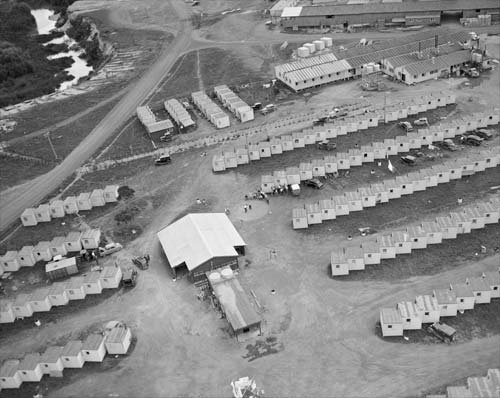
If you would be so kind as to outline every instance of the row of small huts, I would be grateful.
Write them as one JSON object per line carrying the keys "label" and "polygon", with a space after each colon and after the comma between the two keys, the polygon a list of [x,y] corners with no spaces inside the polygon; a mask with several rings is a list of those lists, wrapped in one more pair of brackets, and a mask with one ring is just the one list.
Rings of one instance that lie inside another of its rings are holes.
{"label": "row of small huts", "polygon": [[432,295],[425,295],[417,296],[414,301],[403,301],[398,303],[395,307],[380,309],[380,323],[383,336],[402,336],[405,330],[416,330],[422,328],[422,324],[438,322],[441,317],[445,317],[456,316],[458,311],[473,310],[476,304],[483,304],[490,303],[492,299],[500,298],[500,270],[489,272],[485,272],[479,277],[475,277],[467,278],[465,283],[451,283],[448,288],[438,289],[434,289]]}
{"label": "row of small huts", "polygon": [[101,233],[100,229],[90,229],[83,231],[73,231],[64,236],[58,236],[49,241],[40,241],[35,246],[29,245],[23,246],[19,251],[11,250],[0,256],[0,276],[5,272],[16,272],[22,267],[32,267],[38,262],[51,262],[55,256],[65,256],[70,253],[78,253],[82,250],[91,250],[98,249],[101,239]]}
{"label": "row of small huts", "polygon": [[16,296],[14,300],[4,299],[0,299],[0,323],[12,323],[19,319],[30,317],[36,312],[45,312],[49,311],[54,307],[67,305],[71,300],[83,300],[88,295],[101,294],[103,289],[114,289],[118,288],[122,279],[122,271],[120,267],[116,266],[106,266],[100,271],[91,271],[83,276],[77,276],[61,282],[55,282],[49,286],[35,289],[32,293],[21,293]]}
{"label": "row of small huts", "polygon": [[[361,211],[365,208],[373,207],[380,203],[386,203],[391,200],[419,191],[468,176],[497,166],[500,161],[500,147],[495,147],[481,153],[446,161],[442,164],[423,169],[367,186],[359,188],[355,191],[349,191],[339,195],[313,203],[307,204],[300,208],[292,209],[292,224],[294,229],[308,228],[309,225],[319,224],[327,220],[334,220],[338,216],[347,215],[351,212]],[[286,172],[273,175],[274,183],[283,182],[281,177],[286,176]],[[298,179],[296,174],[294,179]]]}
{"label": "row of small huts", "polygon": [[141,106],[136,109],[136,113],[140,122],[143,124],[149,134],[154,133],[160,131],[169,130],[173,129],[173,123],[168,119],[162,120],[158,120],[154,114],[148,106]]}
{"label": "row of small huts", "polygon": [[410,254],[413,250],[424,249],[429,245],[438,244],[447,239],[456,239],[458,234],[470,233],[472,230],[485,228],[488,224],[498,223],[500,215],[500,197],[493,197],[492,199],[473,205],[461,207],[445,216],[437,216],[434,221],[423,222],[417,225],[412,225],[400,230],[374,238],[368,239],[359,244],[354,244],[342,246],[331,252],[331,270],[332,276],[348,275],[350,271],[364,270],[366,265],[378,265],[385,259],[392,259],[401,254]]}
{"label": "row of small huts", "polygon": [[224,128],[229,126],[230,124],[229,116],[225,113],[222,110],[219,106],[202,91],[200,91],[191,93],[191,97],[194,104],[202,113],[215,127],[219,129]]}
{"label": "row of small huts", "polygon": [[500,394],[500,369],[488,369],[487,375],[483,377],[479,376],[475,377],[468,377],[466,385],[454,386],[450,386],[446,387],[446,393],[442,394],[436,394],[426,395],[426,398],[473,398],[477,397],[486,398],[497,398]]}
{"label": "row of small huts", "polygon": [[195,123],[192,119],[191,116],[185,108],[177,99],[173,98],[168,100],[164,102],[164,107],[165,109],[176,123],[182,129],[195,125]]}
{"label": "row of small huts", "polygon": [[83,340],[70,340],[63,346],[50,346],[42,353],[32,353],[25,355],[23,359],[10,359],[5,361],[0,368],[0,389],[18,389],[23,382],[40,382],[45,374],[54,377],[63,377],[64,369],[73,369],[82,368],[86,362],[102,362],[106,355],[122,355],[127,353],[130,347],[132,339],[131,329],[125,325],[120,324],[105,335],[93,333],[88,336]]}
{"label": "row of small huts", "polygon": [[254,113],[253,108],[240,99],[227,85],[222,85],[214,87],[214,92],[216,96],[223,105],[228,109],[243,123],[254,119]]}
{"label": "row of small huts", "polygon": [[99,207],[104,206],[108,203],[117,202],[119,197],[119,185],[109,185],[102,189],[95,189],[91,192],[87,192],[81,193],[77,196],[69,196],[62,200],[58,199],[46,204],[42,204],[35,208],[29,208],[25,209],[20,218],[23,226],[35,226],[39,223],[49,222],[55,218],[62,218],[67,215],[76,214],[80,211],[88,211],[95,207]]}

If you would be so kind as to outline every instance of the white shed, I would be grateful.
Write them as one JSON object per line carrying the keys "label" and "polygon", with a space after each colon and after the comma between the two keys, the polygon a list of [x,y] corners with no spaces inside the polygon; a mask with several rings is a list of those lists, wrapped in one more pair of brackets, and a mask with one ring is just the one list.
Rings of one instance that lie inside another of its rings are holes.
{"label": "white shed", "polygon": [[51,302],[49,298],[49,294],[50,288],[36,288],[32,293],[30,297],[29,302],[34,313],[35,312],[46,312],[51,310],[52,306]]}
{"label": "white shed", "polygon": [[212,159],[212,168],[214,172],[224,171],[226,170],[224,158],[222,155],[214,155]]}
{"label": "white shed", "polygon": [[36,261],[34,254],[34,247],[32,246],[23,246],[21,250],[18,253],[18,261],[20,266],[23,267],[31,267],[35,265]]}
{"label": "white shed", "polygon": [[335,207],[335,205],[332,200],[329,199],[319,200],[319,205],[321,210],[321,214],[322,220],[331,220],[336,218]]}
{"label": "white shed", "polygon": [[371,145],[375,160],[385,159],[387,157],[386,146],[383,142],[373,142]]}
{"label": "white shed", "polygon": [[313,177],[323,177],[326,175],[326,171],[324,161],[321,159],[313,159],[312,162],[312,173]]}
{"label": "white shed", "polygon": [[30,302],[31,294],[22,293],[17,295],[13,304],[13,310],[16,317],[17,318],[31,317],[34,311],[31,306]]}
{"label": "white shed", "polygon": [[248,164],[249,162],[249,156],[247,148],[236,148],[236,156],[237,164],[239,165],[244,164]]}
{"label": "white shed", "polygon": [[50,222],[51,220],[51,215],[50,208],[48,204],[40,204],[35,210],[35,216],[38,223],[43,222]]}
{"label": "white shed", "polygon": [[285,136],[281,136],[281,142],[282,150],[285,151],[292,151],[294,148],[294,141],[291,135],[283,135]]}
{"label": "white shed", "polygon": [[412,249],[412,243],[410,240],[409,234],[405,231],[393,231],[391,234],[392,241],[394,242],[395,246],[396,254],[410,254]]}
{"label": "white shed", "polygon": [[398,136],[395,138],[397,150],[398,153],[402,153],[409,152],[410,150],[410,144],[409,140],[407,136]]}
{"label": "white shed", "polygon": [[82,342],[79,340],[72,340],[67,342],[63,349],[61,354],[61,358],[64,368],[82,368],[85,362],[82,352]]}
{"label": "white shed", "polygon": [[313,178],[313,167],[311,163],[307,162],[302,162],[299,164],[300,180],[302,181],[309,180]]}
{"label": "white shed", "polygon": [[383,184],[387,192],[388,198],[390,200],[400,198],[402,195],[402,191],[401,184],[397,183],[395,179],[391,179],[383,181]]}
{"label": "white shed", "polygon": [[436,172],[432,169],[428,168],[429,169],[421,169],[419,172],[420,176],[425,179],[425,182],[426,188],[430,187],[434,187],[438,185],[438,177]]}
{"label": "white shed", "polygon": [[10,323],[14,322],[16,317],[13,310],[13,304],[10,300],[0,299],[0,324],[3,323]]}
{"label": "white shed", "polygon": [[409,175],[402,175],[400,176],[396,176],[395,181],[398,186],[399,186],[402,197],[404,195],[409,195],[413,194],[414,190],[413,186],[413,182],[409,177]]}
{"label": "white shed", "polygon": [[100,278],[101,274],[99,271],[92,271],[85,275],[84,278],[84,288],[86,295],[95,294],[101,294],[103,289]]}
{"label": "white shed", "polygon": [[422,320],[416,306],[415,302],[406,301],[402,301],[397,304],[397,308],[402,319],[403,325],[403,330],[416,330],[421,329],[422,325]]}
{"label": "white shed", "polygon": [[271,193],[275,187],[275,184],[274,179],[272,175],[262,175],[261,177],[261,181],[260,188],[262,192],[267,193]]}
{"label": "white shed", "polygon": [[430,126],[429,129],[432,135],[432,141],[435,142],[439,142],[443,141],[444,137],[444,129],[439,125],[432,125],[434,126]]}
{"label": "white shed", "polygon": [[307,213],[305,208],[295,208],[292,210],[292,214],[293,220],[292,218],[293,229],[301,229],[308,228]]}
{"label": "white shed", "polygon": [[337,165],[337,169],[340,170],[346,170],[350,168],[350,161],[349,154],[344,152],[340,152],[336,155]]}
{"label": "white shed", "polygon": [[330,174],[336,173],[338,170],[337,160],[335,156],[325,156],[323,161],[325,166],[325,173]]}
{"label": "white shed", "polygon": [[376,240],[367,240],[360,245],[364,255],[364,265],[373,265],[381,263],[381,253],[380,246]]}
{"label": "white shed", "polygon": [[427,187],[425,175],[422,174],[418,172],[411,172],[407,174],[408,179],[412,182],[413,188],[413,192],[422,191],[426,190]]}
{"label": "white shed", "polygon": [[78,209],[81,211],[85,211],[90,210],[92,209],[92,205],[90,199],[90,193],[86,192],[82,193],[79,193],[81,194],[77,197],[77,201]]}
{"label": "white shed", "polygon": [[439,184],[443,183],[447,183],[450,181],[450,177],[449,170],[445,165],[439,164],[431,167],[432,172],[436,175],[437,183]]}
{"label": "white shed", "polygon": [[466,285],[470,286],[474,294],[475,304],[491,303],[491,292],[490,287],[482,277],[472,277],[466,279]]}
{"label": "white shed", "polygon": [[66,214],[73,214],[78,213],[79,209],[77,199],[73,196],[69,196],[65,198],[64,203],[64,209]]}
{"label": "white shed", "polygon": [[271,157],[272,155],[271,151],[271,147],[270,143],[266,141],[261,141],[263,142],[259,142],[258,146],[259,150],[260,158],[264,158]]}
{"label": "white shed", "polygon": [[455,224],[457,228],[457,234],[471,233],[471,227],[472,221],[465,216],[464,213],[458,212],[451,212],[450,215],[451,218]]}
{"label": "white shed", "polygon": [[35,214],[35,210],[32,208],[28,208],[23,211],[23,212],[20,218],[22,222],[23,226],[36,226],[38,222],[36,217]]}
{"label": "white shed", "polygon": [[2,267],[5,272],[13,272],[18,271],[21,266],[19,262],[18,256],[18,252],[14,251],[10,250],[12,251],[7,251],[1,258],[1,263]]}
{"label": "white shed", "polygon": [[437,244],[442,243],[442,232],[438,224],[434,221],[435,222],[422,222],[421,225],[422,229],[425,233],[427,238],[427,244]]}
{"label": "white shed", "polygon": [[106,349],[109,355],[121,354],[126,354],[130,346],[132,338],[132,334],[130,328],[123,325],[118,327],[113,328],[110,333],[106,336],[105,343]]}
{"label": "white shed", "polygon": [[298,167],[288,167],[285,169],[288,186],[289,185],[296,184],[300,184],[301,179],[300,176],[300,171]]}
{"label": "white shed", "polygon": [[345,255],[348,262],[349,269],[350,271],[359,270],[364,270],[365,268],[364,257],[364,253],[360,246],[350,246],[345,248]]}
{"label": "white shed", "polygon": [[34,247],[33,252],[36,261],[48,261],[52,260],[53,257],[50,248],[50,242],[46,241],[41,241]]}
{"label": "white shed", "polygon": [[467,220],[470,220],[471,224],[471,229],[481,229],[485,227],[485,216],[475,207],[471,206],[467,206],[462,209],[462,212]]}
{"label": "white shed", "polygon": [[331,270],[332,276],[349,275],[349,269],[348,262],[345,256],[343,249],[341,249],[331,252]]}
{"label": "white shed", "polygon": [[420,138],[421,144],[421,146],[425,146],[432,145],[433,141],[433,135],[431,131],[429,129],[425,128],[423,129],[419,129],[417,133]]}
{"label": "white shed", "polygon": [[25,356],[20,362],[18,368],[21,378],[22,382],[38,382],[42,379],[43,373],[39,362],[41,357],[39,353],[30,353]]}
{"label": "white shed", "polygon": [[374,162],[374,153],[372,145],[364,145],[360,147],[360,149],[362,158],[362,162],[365,163],[369,163]]}
{"label": "white shed", "polygon": [[335,212],[336,216],[348,215],[349,213],[349,204],[346,197],[343,195],[336,195],[331,198],[335,206]]}
{"label": "white shed", "polygon": [[397,144],[395,139],[384,139],[383,144],[385,148],[386,154],[388,156],[398,155],[398,149],[399,145]]}
{"label": "white shed", "polygon": [[322,214],[321,209],[318,203],[314,203],[310,204],[306,204],[305,206],[307,215],[308,225],[318,224],[322,223]]}
{"label": "white shed", "polygon": [[496,151],[492,150],[488,150],[486,151],[482,151],[481,154],[484,158],[485,162],[485,167],[487,168],[491,168],[496,167],[499,163],[500,156]]}
{"label": "white shed", "polygon": [[393,241],[391,235],[382,235],[377,238],[377,243],[380,249],[380,258],[383,259],[392,259],[396,257],[396,245]]}
{"label": "white shed", "polygon": [[91,229],[84,231],[82,234],[82,240],[81,238],[83,248],[88,250],[89,249],[97,249],[99,246],[101,238],[101,233],[100,229]]}
{"label": "white shed", "polygon": [[495,270],[497,271],[483,272],[482,276],[485,282],[490,288],[490,292],[491,298],[500,298],[500,270]]}
{"label": "white shed", "polygon": [[83,299],[87,296],[86,295],[84,287],[84,278],[79,276],[77,277],[73,277],[67,282],[65,286],[65,290],[70,301],[71,300],[78,300]]}
{"label": "white shed", "polygon": [[438,307],[440,311],[440,317],[455,316],[457,315],[458,306],[455,293],[449,289],[435,289],[433,292],[433,297],[436,299]]}
{"label": "white shed", "polygon": [[363,162],[362,150],[358,149],[354,148],[355,149],[349,149],[348,154],[349,163],[350,167],[355,166],[361,166]]}
{"label": "white shed", "polygon": [[90,196],[90,200],[92,207],[98,207],[105,206],[106,202],[104,195],[104,191],[101,189],[94,189],[91,194]]}
{"label": "white shed", "polygon": [[440,317],[440,310],[438,306],[437,301],[435,297],[430,295],[418,295],[415,299],[416,308],[423,323],[434,323],[439,321]]}
{"label": "white shed", "polygon": [[250,144],[248,147],[249,158],[251,161],[260,159],[260,153],[259,146],[258,146],[254,144]]}
{"label": "white shed", "polygon": [[450,288],[455,294],[457,302],[457,306],[458,310],[470,310],[474,308],[475,302],[474,292],[470,286],[464,283],[454,283],[450,284]]}
{"label": "white shed", "polygon": [[303,131],[304,137],[304,144],[307,145],[312,145],[316,143],[316,136],[314,131],[310,130],[305,130],[307,131]]}
{"label": "white shed", "polygon": [[236,154],[234,151],[224,151],[223,154],[225,169],[234,168],[236,168],[238,166]]}
{"label": "white shed", "polygon": [[349,212],[359,211],[363,211],[363,206],[362,197],[360,193],[356,191],[348,191],[343,193],[348,203],[349,208]]}
{"label": "white shed", "polygon": [[273,177],[275,185],[283,187],[286,187],[288,184],[285,170],[277,170],[273,172]]}
{"label": "white shed", "polygon": [[458,163],[455,161],[449,161],[451,162],[446,162],[446,166],[448,167],[449,171],[449,178],[450,180],[454,180],[461,179],[462,177],[462,166]]}
{"label": "white shed", "polygon": [[382,308],[380,311],[380,323],[383,337],[396,336],[403,336],[403,322],[401,316],[399,312],[396,308]]}
{"label": "white shed", "polygon": [[91,334],[83,341],[81,350],[82,352],[83,360],[86,362],[102,362],[106,354],[105,342],[105,338],[102,334]]}
{"label": "white shed", "polygon": [[436,221],[440,228],[442,233],[442,239],[456,239],[458,230],[458,228],[456,223],[451,217],[447,216],[438,216],[440,217],[436,217]]}
{"label": "white shed", "polygon": [[362,203],[363,208],[372,207],[376,206],[377,201],[377,197],[376,195],[370,187],[360,187],[357,192],[361,195]]}
{"label": "white shed", "polygon": [[20,387],[22,383],[21,375],[18,369],[20,362],[19,360],[6,360],[0,368],[0,389],[16,389]]}
{"label": "white shed", "polygon": [[389,194],[387,189],[383,183],[374,183],[376,184],[371,184],[370,187],[371,191],[373,192],[375,196],[375,200],[376,204],[383,203],[387,203],[389,200]]}
{"label": "white shed", "polygon": [[115,264],[114,266],[105,266],[101,272],[100,277],[102,288],[105,289],[118,288],[122,279],[122,271],[119,266]]}
{"label": "white shed", "polygon": [[50,243],[50,250],[53,257],[58,255],[65,256],[67,253],[66,244],[65,246],[66,239],[65,237],[59,236],[58,237],[54,237]]}
{"label": "white shed", "polygon": [[486,203],[478,203],[477,208],[478,212],[482,215],[485,224],[492,224],[497,223],[499,222],[500,212],[500,208],[488,202],[484,202]]}
{"label": "white shed", "polygon": [[82,233],[79,231],[73,231],[71,232],[70,232],[66,235],[64,244],[67,252],[79,252],[83,249],[82,245],[81,240]]}
{"label": "white shed", "polygon": [[104,188],[104,196],[106,203],[108,203],[117,202],[119,198],[119,186],[117,185],[109,185]]}
{"label": "white shed", "polygon": [[51,285],[48,293],[48,297],[52,306],[60,306],[67,305],[69,301],[68,292],[67,294],[66,288],[67,282],[56,282]]}
{"label": "white shed", "polygon": [[410,149],[417,149],[421,147],[422,145],[422,141],[419,132],[409,132],[407,135],[409,142]]}
{"label": "white shed", "polygon": [[54,200],[49,204],[51,217],[54,218],[61,218],[65,216],[66,214],[64,208],[64,202],[61,200]]}
{"label": "white shed", "polygon": [[407,226],[406,231],[410,240],[412,248],[412,250],[419,249],[423,249],[427,248],[427,233],[419,226]]}
{"label": "white shed", "polygon": [[51,376],[52,377],[62,377],[64,368],[61,357],[64,347],[60,346],[49,346],[41,356],[40,361],[40,365],[43,373]]}

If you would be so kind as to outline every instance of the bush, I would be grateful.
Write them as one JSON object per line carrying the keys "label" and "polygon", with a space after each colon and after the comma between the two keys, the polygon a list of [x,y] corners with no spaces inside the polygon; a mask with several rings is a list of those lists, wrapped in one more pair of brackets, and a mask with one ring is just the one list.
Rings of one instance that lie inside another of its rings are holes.
{"label": "bush", "polygon": [[33,67],[29,55],[24,52],[19,48],[7,42],[0,42],[0,82],[3,82],[10,78],[16,78],[33,72]]}

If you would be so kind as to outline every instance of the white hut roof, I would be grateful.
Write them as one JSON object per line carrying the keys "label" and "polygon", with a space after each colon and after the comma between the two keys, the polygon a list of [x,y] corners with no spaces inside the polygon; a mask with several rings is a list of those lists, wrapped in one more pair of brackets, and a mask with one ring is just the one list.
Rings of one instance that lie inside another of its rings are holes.
{"label": "white hut roof", "polygon": [[30,301],[45,301],[47,298],[49,294],[50,289],[48,288],[38,288],[33,291],[31,295]]}
{"label": "white hut roof", "polygon": [[382,308],[380,311],[380,318],[383,323],[388,324],[402,324],[402,319],[400,314],[397,310],[396,308]]}
{"label": "white hut roof", "polygon": [[295,208],[292,210],[292,214],[293,218],[303,218],[307,217],[307,213],[305,208]]}
{"label": "white hut roof", "polygon": [[478,292],[489,291],[490,287],[485,281],[482,277],[470,277],[472,278],[467,278],[466,283],[471,287],[474,292]]}
{"label": "white hut roof", "polygon": [[449,289],[437,289],[435,290],[434,291],[434,296],[435,296],[438,303],[439,304],[455,304],[456,302],[456,296],[454,292]]}
{"label": "white hut roof", "polygon": [[4,362],[0,369],[0,377],[5,378],[9,378],[14,376],[19,369],[19,365],[21,361],[12,359]]}
{"label": "white hut roof", "polygon": [[82,350],[97,350],[101,345],[105,337],[100,334],[92,333],[94,334],[91,334],[83,341],[82,346]]}
{"label": "white hut roof", "polygon": [[122,343],[124,340],[126,336],[128,329],[127,327],[116,327],[111,330],[111,332],[107,335],[106,339],[106,343]]}
{"label": "white hut roof", "polygon": [[37,366],[39,366],[40,361],[40,357],[41,357],[39,353],[29,353],[20,361],[18,369],[24,371],[30,371],[34,370]]}
{"label": "white hut roof", "polygon": [[66,345],[64,347],[62,352],[62,356],[76,356],[81,352],[82,348],[82,342],[79,340],[71,340],[73,341],[68,341]]}
{"label": "white hut roof", "polygon": [[415,303],[408,301],[402,301],[397,304],[397,308],[402,318],[417,318],[418,316],[417,309]]}
{"label": "white hut roof", "polygon": [[64,347],[60,346],[50,346],[52,347],[48,347],[41,357],[40,360],[41,363],[56,363],[60,358],[64,349]]}
{"label": "white hut roof", "polygon": [[22,293],[18,295],[17,295],[14,302],[14,306],[23,306],[29,302],[31,297],[31,294]]}
{"label": "white hut roof", "polygon": [[473,291],[471,287],[465,283],[453,283],[452,282],[451,287],[457,297],[474,297],[474,295]]}

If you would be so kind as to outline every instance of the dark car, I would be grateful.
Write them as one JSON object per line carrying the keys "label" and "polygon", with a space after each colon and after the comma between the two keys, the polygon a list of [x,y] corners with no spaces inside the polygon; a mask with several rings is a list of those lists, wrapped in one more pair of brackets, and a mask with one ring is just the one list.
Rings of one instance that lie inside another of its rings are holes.
{"label": "dark car", "polygon": [[136,285],[137,275],[138,275],[137,270],[130,268],[128,268],[123,271],[122,281],[124,286],[127,287],[132,287]]}
{"label": "dark car", "polygon": [[320,125],[324,125],[326,121],[327,123],[328,117],[324,116],[326,117],[321,117],[313,121],[313,125],[315,126]]}
{"label": "dark car", "polygon": [[401,157],[401,162],[406,164],[409,165],[413,166],[416,162],[416,157],[410,155],[406,155]]}
{"label": "dark car", "polygon": [[484,129],[479,129],[475,131],[475,135],[485,140],[490,140],[493,136],[492,132],[490,130]]}
{"label": "dark car", "polygon": [[318,189],[322,189],[324,186],[324,184],[322,182],[315,178],[312,179],[304,181],[305,185]]}
{"label": "dark car", "polygon": [[331,151],[336,149],[336,143],[326,140],[322,141],[317,144],[317,148],[323,150]]}
{"label": "dark car", "polygon": [[452,151],[456,151],[460,148],[450,139],[445,139],[441,144],[443,148]]}
{"label": "dark car", "polygon": [[470,145],[475,146],[480,146],[484,140],[476,135],[469,135],[465,138],[465,142]]}
{"label": "dark car", "polygon": [[159,157],[155,160],[155,165],[159,166],[160,165],[170,164],[171,163],[171,159],[170,155],[163,155]]}

